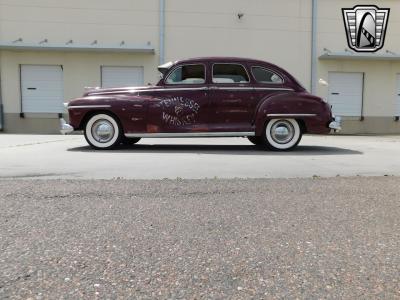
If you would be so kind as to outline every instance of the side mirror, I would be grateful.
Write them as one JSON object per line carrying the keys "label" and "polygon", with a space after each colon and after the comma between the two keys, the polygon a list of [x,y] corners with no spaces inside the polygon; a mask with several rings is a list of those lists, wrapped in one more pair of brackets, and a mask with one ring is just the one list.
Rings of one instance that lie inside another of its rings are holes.
{"label": "side mirror", "polygon": [[320,80],[319,78],[319,84],[323,86],[329,86],[328,82],[327,82],[321,78]]}

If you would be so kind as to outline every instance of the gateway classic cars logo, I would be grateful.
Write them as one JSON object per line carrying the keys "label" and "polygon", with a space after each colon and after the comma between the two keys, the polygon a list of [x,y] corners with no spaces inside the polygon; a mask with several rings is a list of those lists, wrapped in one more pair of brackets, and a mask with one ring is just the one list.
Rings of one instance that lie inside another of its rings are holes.
{"label": "gateway classic cars logo", "polygon": [[347,34],[347,39],[349,47],[356,52],[375,52],[379,50],[383,47],[389,15],[390,9],[386,8],[382,9],[374,5],[358,5],[351,8],[343,8],[342,10],[345,27]]}

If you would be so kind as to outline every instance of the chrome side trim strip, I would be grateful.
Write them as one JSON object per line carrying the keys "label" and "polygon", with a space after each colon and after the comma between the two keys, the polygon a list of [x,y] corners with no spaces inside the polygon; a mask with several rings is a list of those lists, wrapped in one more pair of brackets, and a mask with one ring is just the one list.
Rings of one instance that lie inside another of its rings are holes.
{"label": "chrome side trim strip", "polygon": [[208,90],[208,88],[206,87],[196,87],[198,88],[192,87],[194,88],[170,88],[160,89],[142,90],[135,90],[135,92],[140,92],[140,93],[144,92],[161,91],[182,91],[189,90],[187,91],[196,90],[200,91],[204,90]]}
{"label": "chrome side trim strip", "polygon": [[190,132],[186,133],[129,133],[125,134],[126,137],[155,138],[174,138],[172,137],[180,138],[203,137],[240,137],[255,136],[255,132]]}
{"label": "chrome side trim strip", "polygon": [[265,90],[284,91],[294,91],[293,89],[289,88],[275,88],[271,87],[271,88],[264,87],[260,88],[256,87],[230,87],[226,86],[224,87],[212,86],[208,89],[213,90],[246,90],[250,91],[259,90]]}
{"label": "chrome side trim strip", "polygon": [[276,87],[278,88],[266,87],[255,87],[254,90],[275,90],[290,91],[294,91],[294,89],[288,88],[280,88]]}
{"label": "chrome side trim strip", "polygon": [[190,88],[175,88],[155,89],[135,89],[123,91],[100,92],[96,93],[90,93],[90,96],[109,95],[115,94],[132,93],[138,93],[136,94],[147,92],[159,92],[178,91],[197,91],[208,90],[208,87],[194,87]]}
{"label": "chrome side trim strip", "polygon": [[71,109],[78,109],[95,108],[109,108],[112,106],[110,105],[82,105],[80,106],[69,106],[66,108]]}
{"label": "chrome side trim strip", "polygon": [[313,117],[318,115],[314,114],[294,114],[287,113],[283,114],[267,114],[267,117],[283,117],[287,116],[304,117]]}
{"label": "chrome side trim strip", "polygon": [[223,87],[217,86],[212,86],[208,87],[176,88],[154,89],[135,89],[123,91],[100,92],[98,93],[91,93],[90,96],[105,95],[113,94],[128,93],[134,93],[157,92],[163,92],[184,91],[191,91],[224,90],[247,90],[251,91],[258,90],[264,90],[269,91],[267,90],[278,91],[295,91],[291,88],[267,87],[231,87],[227,86]]}

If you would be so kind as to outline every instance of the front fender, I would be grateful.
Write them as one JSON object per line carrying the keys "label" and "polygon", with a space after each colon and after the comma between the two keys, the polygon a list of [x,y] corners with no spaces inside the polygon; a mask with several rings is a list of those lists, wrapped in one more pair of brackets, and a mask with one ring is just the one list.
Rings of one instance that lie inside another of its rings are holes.
{"label": "front fender", "polygon": [[70,125],[74,127],[75,130],[83,130],[87,119],[94,114],[99,113],[108,113],[117,118],[124,131],[124,132],[135,131],[139,132],[145,129],[145,122],[147,115],[146,97],[134,96],[119,95],[117,96],[88,96],[72,100],[68,105],[69,121]]}
{"label": "front fender", "polygon": [[295,92],[290,92],[286,93],[281,93],[268,96],[262,100],[257,110],[255,120],[255,128],[257,137],[263,134],[264,127],[267,121],[276,118],[293,118],[299,120],[305,128],[304,128],[307,133],[313,133],[317,134],[330,132],[329,123],[332,119],[332,115],[330,107],[320,98],[304,92],[299,93]]}

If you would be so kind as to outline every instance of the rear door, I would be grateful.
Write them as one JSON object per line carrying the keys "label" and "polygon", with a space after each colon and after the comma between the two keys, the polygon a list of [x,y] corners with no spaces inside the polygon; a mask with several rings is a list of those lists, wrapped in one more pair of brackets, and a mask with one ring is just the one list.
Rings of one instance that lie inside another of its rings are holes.
{"label": "rear door", "polygon": [[247,132],[251,131],[253,114],[252,103],[254,96],[254,89],[250,82],[250,77],[245,66],[240,63],[220,63],[216,62],[212,66],[211,74],[212,78],[209,88],[210,106],[210,126],[214,132]]}

